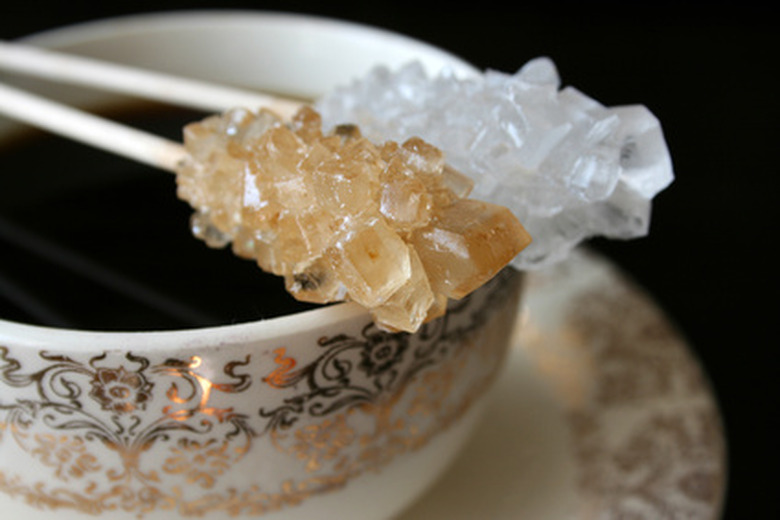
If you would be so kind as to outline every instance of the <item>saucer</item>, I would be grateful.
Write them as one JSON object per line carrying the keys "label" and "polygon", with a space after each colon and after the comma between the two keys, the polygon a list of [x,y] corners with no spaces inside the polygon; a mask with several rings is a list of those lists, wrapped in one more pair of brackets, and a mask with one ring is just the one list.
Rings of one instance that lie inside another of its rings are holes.
{"label": "saucer", "polygon": [[720,517],[726,481],[726,447],[720,415],[706,376],[681,336],[647,294],[605,258],[584,249],[551,270],[530,274],[514,345],[480,424],[471,441],[443,478],[397,520],[514,520],[521,518],[536,520],[649,520],[680,519],[714,520]]}

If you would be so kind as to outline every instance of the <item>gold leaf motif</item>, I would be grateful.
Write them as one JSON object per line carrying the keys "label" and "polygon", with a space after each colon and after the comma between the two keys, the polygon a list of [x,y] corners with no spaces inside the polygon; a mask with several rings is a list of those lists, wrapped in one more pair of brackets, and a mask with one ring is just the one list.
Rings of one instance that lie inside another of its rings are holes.
{"label": "gold leaf motif", "polygon": [[101,467],[96,456],[88,452],[84,440],[79,436],[74,437],[62,434],[35,434],[32,438],[37,445],[30,450],[30,454],[36,457],[45,465],[56,468],[55,475],[58,479],[66,481],[70,478],[81,478],[88,473],[99,471]]}
{"label": "gold leaf motif", "polygon": [[277,388],[281,388],[287,385],[290,379],[290,373],[295,367],[297,363],[294,358],[286,356],[286,347],[280,347],[273,351],[276,356],[274,361],[277,365],[276,369],[263,379],[268,385]]}
{"label": "gold leaf motif", "polygon": [[347,424],[346,415],[342,413],[332,418],[327,419],[318,424],[310,424],[302,427],[294,432],[295,441],[290,451],[297,459],[305,461],[306,472],[314,472],[320,470],[324,462],[334,460],[339,457],[343,450],[354,442],[356,435],[354,430]]}
{"label": "gold leaf motif", "polygon": [[225,473],[234,464],[229,453],[230,442],[213,439],[202,442],[186,438],[182,438],[178,441],[176,446],[169,450],[171,455],[163,462],[162,470],[169,474],[181,474],[185,476],[187,483],[196,484],[204,488],[212,488],[216,481],[217,477]]}
{"label": "gold leaf motif", "polygon": [[[445,318],[428,323],[420,335],[391,334],[368,323],[358,337],[342,334],[322,339],[314,346],[316,358],[302,367],[282,346],[273,351],[276,368],[259,378],[251,355],[214,367],[199,355],[183,359],[158,358],[110,350],[86,359],[42,351],[36,360],[15,353],[0,345],[0,455],[29,460],[31,469],[1,465],[0,492],[40,509],[77,511],[92,515],[128,510],[141,519],[147,514],[164,511],[179,517],[197,517],[215,511],[231,517],[256,516],[296,505],[313,496],[338,490],[359,475],[380,470],[400,455],[422,448],[440,432],[450,427],[482,394],[497,371],[505,344],[486,346],[497,334],[507,338],[512,316],[504,312],[486,313],[484,309],[505,304],[518,277],[506,274],[495,278],[483,292],[458,301]],[[289,471],[272,490],[249,481],[242,490],[222,479],[240,463],[261,469],[264,461],[258,454],[280,457],[273,460]],[[252,397],[231,398],[253,387],[277,393],[274,408],[259,408]],[[26,359],[27,368],[15,358]],[[47,470],[52,478],[40,477]]]}

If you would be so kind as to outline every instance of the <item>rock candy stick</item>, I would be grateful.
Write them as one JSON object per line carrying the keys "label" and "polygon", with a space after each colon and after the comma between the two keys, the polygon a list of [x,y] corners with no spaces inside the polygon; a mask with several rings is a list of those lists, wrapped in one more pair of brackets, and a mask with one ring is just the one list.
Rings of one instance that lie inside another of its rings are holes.
{"label": "rock candy stick", "polygon": [[442,151],[418,138],[376,145],[361,136],[358,127],[343,125],[323,134],[319,114],[310,107],[303,107],[289,123],[269,110],[234,109],[184,128],[185,146],[96,117],[0,84],[0,112],[72,138],[177,173],[178,195],[193,206],[192,232],[214,248],[231,244],[236,255],[255,260],[262,269],[285,277],[287,288],[297,299],[323,303],[352,299],[369,310],[379,327],[395,331],[415,331],[424,323],[445,313],[447,299],[460,299],[486,282],[530,243],[530,237],[512,212],[502,206],[467,198],[473,185],[470,179],[446,165]]}
{"label": "rock candy stick", "polygon": [[188,156],[181,144],[119,124],[0,83],[0,113],[49,131],[119,155],[172,172],[176,169],[178,163]]}
{"label": "rock candy stick", "polygon": [[357,127],[345,124],[323,133],[319,114],[310,107],[303,107],[288,124],[269,111],[232,110],[185,127],[185,145],[194,160],[181,163],[177,176],[178,194],[196,209],[191,225],[194,233],[215,248],[231,244],[236,255],[255,260],[264,270],[284,277],[289,292],[297,299],[317,303],[352,300],[369,310],[380,328],[414,332],[424,323],[445,313],[447,299],[461,299],[489,280],[530,243],[530,237],[512,212],[502,206],[467,198],[473,186],[472,180],[446,165],[442,151],[418,138],[376,144],[364,138]]}
{"label": "rock candy stick", "polygon": [[189,108],[201,109],[210,112],[220,112],[239,105],[252,108],[267,107],[287,119],[300,108],[301,102],[276,95],[270,95],[251,90],[237,88],[130,66],[103,61],[10,42],[0,41],[0,69],[60,82],[87,86],[165,102]]}

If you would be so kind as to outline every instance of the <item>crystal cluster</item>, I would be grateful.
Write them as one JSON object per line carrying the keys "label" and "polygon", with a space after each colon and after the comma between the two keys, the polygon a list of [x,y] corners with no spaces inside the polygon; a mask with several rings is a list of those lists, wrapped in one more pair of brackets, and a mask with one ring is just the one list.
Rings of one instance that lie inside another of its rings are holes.
{"label": "crystal cluster", "polygon": [[300,300],[318,303],[352,300],[369,309],[378,325],[388,330],[416,331],[423,323],[444,313],[448,298],[459,299],[485,283],[531,241],[529,236],[514,214],[503,206],[467,198],[473,186],[472,180],[446,165],[442,151],[418,138],[375,144],[362,136],[357,126],[341,125],[326,133],[322,132],[320,115],[311,108],[304,108],[287,124],[271,112],[236,109],[186,126],[183,139],[190,158],[177,172],[178,195],[196,209],[191,221],[194,234],[214,248],[231,244],[236,255],[256,260],[262,269],[284,277],[288,291]]}
{"label": "crystal cluster", "polygon": [[464,80],[446,72],[436,77],[428,77],[419,63],[412,63],[395,72],[381,67],[350,85],[345,85],[319,100],[316,105],[326,126],[346,121],[358,124],[366,137],[376,140],[395,139],[416,134],[444,151],[449,163],[475,180],[473,197],[511,208],[535,240],[511,264],[522,270],[544,267],[566,257],[572,248],[588,237],[633,238],[648,233],[652,198],[673,180],[672,165],[658,120],[643,106],[638,105],[608,108],[571,87],[561,89],[559,75],[551,59],[541,58],[529,62],[514,75],[491,71]]}

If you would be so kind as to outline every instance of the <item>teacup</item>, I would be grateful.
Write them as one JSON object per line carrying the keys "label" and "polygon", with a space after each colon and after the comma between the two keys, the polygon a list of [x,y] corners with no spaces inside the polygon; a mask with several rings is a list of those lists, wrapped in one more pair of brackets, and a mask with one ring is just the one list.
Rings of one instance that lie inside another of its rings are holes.
{"label": "teacup", "polygon": [[[376,519],[393,517],[417,497],[447,468],[479,420],[482,404],[507,352],[521,291],[521,274],[508,268],[475,293],[451,304],[448,313],[414,334],[393,334],[378,329],[360,306],[345,303],[261,321],[226,326],[150,332],[101,332],[44,327],[0,320],[0,510],[8,519],[39,520],[55,513],[64,520],[101,517],[114,519],[245,518],[303,519],[307,518]],[[467,63],[430,45],[378,29],[307,16],[230,11],[144,15],[95,22],[34,36],[32,43],[169,72],[313,98],[382,64],[394,67],[418,59],[431,73],[446,67],[465,75],[476,73]],[[113,95],[80,89],[56,89],[58,97],[86,107],[112,102]],[[46,94],[56,87],[32,82],[32,88]],[[237,66],[232,58],[240,49],[241,61],[255,66]],[[3,120],[0,135],[15,128]]]}

